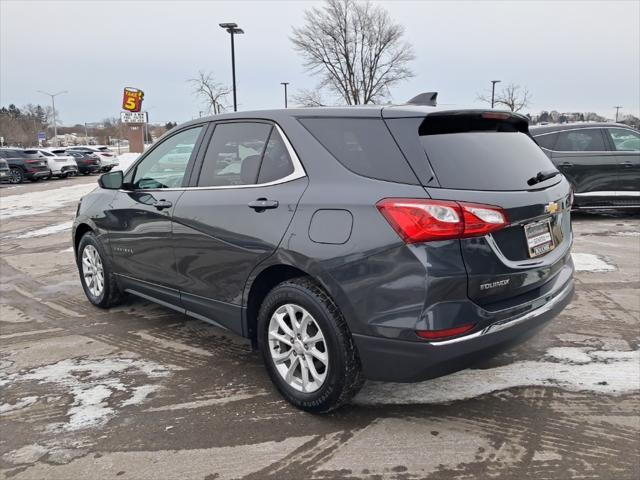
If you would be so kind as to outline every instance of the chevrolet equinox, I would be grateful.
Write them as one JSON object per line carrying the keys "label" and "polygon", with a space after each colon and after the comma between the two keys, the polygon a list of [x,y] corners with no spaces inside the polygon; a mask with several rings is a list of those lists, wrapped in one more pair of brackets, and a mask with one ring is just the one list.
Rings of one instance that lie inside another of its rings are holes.
{"label": "chevrolet equinox", "polygon": [[128,292],[248,338],[261,352],[269,375],[280,393],[295,406],[311,412],[326,412],[345,404],[359,389],[365,379],[412,383],[463,369],[530,335],[562,311],[574,295],[570,213],[572,194],[569,183],[531,138],[525,117],[510,112],[458,109],[419,105],[277,110],[227,114],[190,121],[168,132],[128,169],[102,175],[97,189],[81,199],[72,231],[81,284],[90,302],[101,309],[117,305]]}

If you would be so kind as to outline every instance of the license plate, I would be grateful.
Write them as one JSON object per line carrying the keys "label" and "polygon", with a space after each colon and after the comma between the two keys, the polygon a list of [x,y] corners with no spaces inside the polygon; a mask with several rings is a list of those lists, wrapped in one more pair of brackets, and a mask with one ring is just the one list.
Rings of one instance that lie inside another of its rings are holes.
{"label": "license plate", "polygon": [[525,234],[530,258],[537,257],[551,251],[555,246],[552,234],[551,233],[551,222],[550,218],[545,220],[531,223],[524,226]]}

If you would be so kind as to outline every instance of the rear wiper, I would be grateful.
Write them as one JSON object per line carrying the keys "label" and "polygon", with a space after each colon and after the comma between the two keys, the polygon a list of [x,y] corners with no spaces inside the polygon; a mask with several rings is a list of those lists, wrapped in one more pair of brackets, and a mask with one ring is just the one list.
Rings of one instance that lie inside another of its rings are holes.
{"label": "rear wiper", "polygon": [[554,177],[560,174],[561,172],[557,170],[551,171],[542,171],[538,172],[535,176],[527,180],[528,185],[531,186],[549,179]]}

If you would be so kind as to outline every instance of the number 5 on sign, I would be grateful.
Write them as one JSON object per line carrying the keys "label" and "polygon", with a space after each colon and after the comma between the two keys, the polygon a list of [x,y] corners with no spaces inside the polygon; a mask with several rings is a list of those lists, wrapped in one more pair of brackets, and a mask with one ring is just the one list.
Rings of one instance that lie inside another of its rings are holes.
{"label": "number 5 on sign", "polygon": [[134,88],[129,87],[125,87],[124,90],[122,108],[125,110],[132,112],[140,112],[143,98],[144,98],[144,94],[141,90]]}

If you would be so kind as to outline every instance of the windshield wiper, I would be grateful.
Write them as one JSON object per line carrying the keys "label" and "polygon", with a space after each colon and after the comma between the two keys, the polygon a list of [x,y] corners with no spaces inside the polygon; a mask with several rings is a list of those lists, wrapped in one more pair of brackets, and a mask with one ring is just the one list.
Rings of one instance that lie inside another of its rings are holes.
{"label": "windshield wiper", "polygon": [[527,180],[528,185],[531,186],[549,179],[554,177],[560,174],[561,172],[557,170],[551,171],[542,171],[538,172],[535,176]]}

